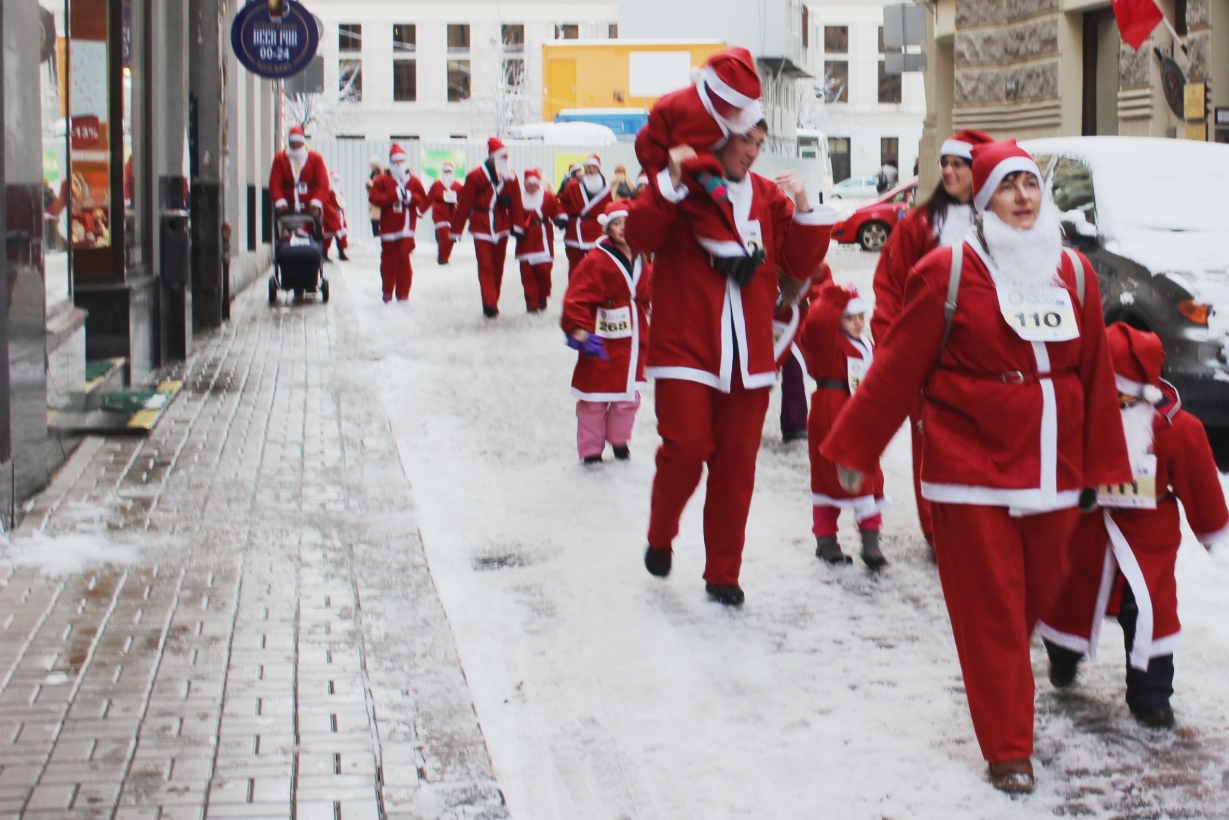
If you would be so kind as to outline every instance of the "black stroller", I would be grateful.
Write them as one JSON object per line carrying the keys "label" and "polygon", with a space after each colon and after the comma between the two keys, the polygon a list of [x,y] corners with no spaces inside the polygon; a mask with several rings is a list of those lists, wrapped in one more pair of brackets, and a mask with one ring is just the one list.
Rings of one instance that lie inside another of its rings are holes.
{"label": "black stroller", "polygon": [[279,290],[293,291],[296,300],[301,298],[305,292],[314,293],[318,292],[323,302],[329,301],[329,284],[323,273],[322,228],[319,220],[312,213],[288,213],[277,216],[275,223],[277,242],[275,247],[273,271],[268,281],[269,303],[276,304]]}

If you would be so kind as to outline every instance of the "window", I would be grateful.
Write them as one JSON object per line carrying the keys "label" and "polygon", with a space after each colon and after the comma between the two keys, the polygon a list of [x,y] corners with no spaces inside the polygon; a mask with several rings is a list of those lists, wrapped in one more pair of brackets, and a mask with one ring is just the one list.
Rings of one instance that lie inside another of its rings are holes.
{"label": "window", "polygon": [[578,24],[561,24],[555,26],[555,40],[574,40],[579,39],[579,28]]}
{"label": "window", "polygon": [[339,98],[344,101],[351,102],[360,102],[362,98],[362,60],[339,60]]}
{"label": "window", "polygon": [[416,60],[410,59],[398,59],[393,61],[393,100],[399,102],[416,102]]}
{"label": "window", "polygon": [[613,23],[608,25],[608,35],[609,39],[618,39],[618,23]]}
{"label": "window", "polygon": [[824,79],[823,88],[825,104],[848,103],[848,62],[843,60],[837,61],[824,61]]}
{"label": "window", "polygon": [[504,50],[507,53],[522,53],[524,50],[525,39],[524,24],[505,24],[501,26],[501,37]]}
{"label": "window", "polygon": [[523,85],[525,76],[525,60],[522,58],[511,58],[503,60],[503,74],[505,86],[509,89],[518,89]]}
{"label": "window", "polygon": [[390,140],[394,142],[405,142],[416,141],[420,139],[419,135],[415,134],[405,135],[398,135],[394,134],[390,136]]}
{"label": "window", "polygon": [[341,52],[361,52],[361,24],[339,24],[339,37],[338,50]]}
{"label": "window", "polygon": [[848,26],[824,26],[824,49],[826,53],[833,54],[843,54],[848,53]]}
{"label": "window", "polygon": [[804,3],[801,10],[801,24],[802,45],[804,49],[809,48],[809,33],[810,29],[809,20],[809,7]]}
{"label": "window", "polygon": [[1092,178],[1089,169],[1077,160],[1067,157],[1060,157],[1055,166],[1052,183],[1052,198],[1060,213],[1064,214],[1073,211],[1081,211],[1088,223],[1096,225],[1095,202]]}
{"label": "window", "polygon": [[395,56],[399,54],[412,53],[416,51],[416,24],[397,24],[393,26],[393,51]]}
{"label": "window", "polygon": [[447,53],[468,53],[470,48],[470,26],[467,24],[447,24]]}
{"label": "window", "polygon": [[881,59],[878,63],[878,103],[900,104],[902,100],[902,75],[898,74],[894,75],[887,74],[885,61]]}
{"label": "window", "polygon": [[882,137],[880,151],[880,166],[891,164],[898,167],[899,145],[899,139],[894,137]]}
{"label": "window", "polygon": [[448,60],[447,65],[447,98],[449,102],[460,102],[470,98],[470,60]]}
{"label": "window", "polygon": [[884,26],[878,26],[878,35],[877,54],[885,54],[884,33]]}
{"label": "window", "polygon": [[851,139],[846,137],[828,137],[828,143],[834,183],[839,183],[850,178],[851,174]]}

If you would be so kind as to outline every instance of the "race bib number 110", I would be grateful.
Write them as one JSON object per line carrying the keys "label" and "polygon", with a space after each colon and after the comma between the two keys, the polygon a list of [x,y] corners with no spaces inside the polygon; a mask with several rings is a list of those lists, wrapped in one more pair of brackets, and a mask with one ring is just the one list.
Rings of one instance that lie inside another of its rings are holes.
{"label": "race bib number 110", "polygon": [[1001,312],[1005,321],[1023,340],[1034,342],[1058,342],[1079,338],[1079,333],[1071,294],[1063,287],[1021,288],[1006,287],[997,289]]}

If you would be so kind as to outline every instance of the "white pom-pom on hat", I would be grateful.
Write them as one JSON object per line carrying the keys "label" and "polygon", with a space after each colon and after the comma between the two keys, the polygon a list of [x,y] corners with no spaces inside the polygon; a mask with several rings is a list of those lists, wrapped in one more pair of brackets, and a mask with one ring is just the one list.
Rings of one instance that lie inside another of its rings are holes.
{"label": "white pom-pom on hat", "polygon": [[1142,387],[1141,396],[1147,403],[1155,406],[1161,403],[1164,399],[1164,395],[1160,388],[1151,384],[1147,384]]}

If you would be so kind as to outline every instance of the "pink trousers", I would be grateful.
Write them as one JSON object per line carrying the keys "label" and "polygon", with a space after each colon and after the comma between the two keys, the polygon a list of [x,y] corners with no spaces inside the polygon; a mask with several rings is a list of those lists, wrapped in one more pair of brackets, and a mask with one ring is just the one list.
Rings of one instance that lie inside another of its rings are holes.
{"label": "pink trousers", "polygon": [[638,393],[635,401],[602,402],[582,400],[577,401],[576,412],[578,421],[577,440],[578,451],[581,458],[602,455],[607,441],[616,447],[626,445],[630,439],[637,409],[641,403]]}

